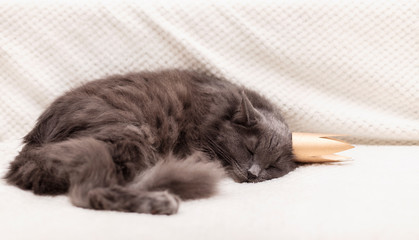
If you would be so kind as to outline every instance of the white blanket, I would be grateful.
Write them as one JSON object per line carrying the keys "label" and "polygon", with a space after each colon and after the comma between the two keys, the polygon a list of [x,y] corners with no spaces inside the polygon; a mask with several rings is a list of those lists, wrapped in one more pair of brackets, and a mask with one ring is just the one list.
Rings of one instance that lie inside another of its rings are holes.
{"label": "white blanket", "polygon": [[[356,160],[350,163],[339,165],[317,165],[302,167],[282,178],[256,184],[240,184],[227,180],[222,183],[219,195],[213,198],[182,203],[178,214],[170,216],[154,216],[142,214],[96,211],[73,207],[66,196],[52,197],[40,197],[0,182],[0,238],[5,240],[32,239],[52,240],[61,239],[136,239],[169,239],[173,240],[196,239],[262,239],[266,240],[291,239],[320,239],[324,240],[349,239],[419,239],[419,233],[419,147],[399,146],[388,147],[380,146],[359,146],[347,152]],[[17,142],[0,145],[0,151],[3,155],[0,164],[0,174],[4,174],[8,162],[16,154]]]}
{"label": "white blanket", "polygon": [[[269,1],[128,1],[8,1],[0,1],[0,130],[0,175],[4,175],[8,165],[19,149],[19,139],[30,130],[38,116],[54,98],[71,88],[89,80],[116,73],[174,67],[210,71],[261,92],[281,107],[293,131],[328,132],[350,134],[354,143],[383,143],[417,144],[419,140],[419,102],[417,13],[419,9],[416,1],[305,1],[299,0]],[[359,145],[346,153],[355,160],[346,164],[305,166],[282,178],[257,184],[237,184],[228,180],[222,183],[219,195],[214,198],[183,203],[177,216],[165,216],[95,211],[72,207],[66,196],[41,197],[8,185],[0,179],[0,239],[281,239],[419,239],[419,146],[365,146]]]}
{"label": "white blanket", "polygon": [[419,72],[417,21],[418,1],[300,1],[244,1],[240,0],[218,1],[70,1],[15,1],[0,3],[0,113],[0,141],[19,138],[30,129],[42,110],[56,97],[71,87],[86,81],[116,73],[174,67],[210,71],[260,91],[281,107],[293,131],[329,132],[353,135],[357,143],[414,143],[419,141]]}

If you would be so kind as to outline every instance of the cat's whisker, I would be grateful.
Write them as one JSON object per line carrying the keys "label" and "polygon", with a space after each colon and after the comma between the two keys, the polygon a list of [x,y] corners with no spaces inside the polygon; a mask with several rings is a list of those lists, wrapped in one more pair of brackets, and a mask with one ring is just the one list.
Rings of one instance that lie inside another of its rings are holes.
{"label": "cat's whisker", "polygon": [[218,144],[211,139],[209,139],[207,138],[208,143],[209,143],[212,148],[212,149],[217,151],[216,153],[228,163],[233,166],[234,165],[238,171],[237,173],[240,174],[243,179],[246,179],[247,177],[243,170],[237,162],[231,157],[227,154],[225,152],[222,147],[218,146],[220,145]]}

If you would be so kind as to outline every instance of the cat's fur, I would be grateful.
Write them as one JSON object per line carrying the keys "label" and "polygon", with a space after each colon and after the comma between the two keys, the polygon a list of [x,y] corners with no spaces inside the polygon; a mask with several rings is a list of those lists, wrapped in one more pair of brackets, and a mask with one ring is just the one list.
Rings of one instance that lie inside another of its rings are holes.
{"label": "cat's fur", "polygon": [[214,195],[217,183],[226,173],[238,182],[258,182],[282,176],[294,169],[297,165],[293,160],[290,131],[276,107],[257,93],[221,79],[190,71],[167,70],[156,72],[147,72],[111,77],[91,82],[68,92],[53,102],[40,117],[34,129],[25,136],[23,149],[11,164],[6,176],[7,181],[23,189],[30,189],[36,194],[68,194],[74,205],[87,208],[158,214],[172,214],[177,212],[180,200],[203,198]]}

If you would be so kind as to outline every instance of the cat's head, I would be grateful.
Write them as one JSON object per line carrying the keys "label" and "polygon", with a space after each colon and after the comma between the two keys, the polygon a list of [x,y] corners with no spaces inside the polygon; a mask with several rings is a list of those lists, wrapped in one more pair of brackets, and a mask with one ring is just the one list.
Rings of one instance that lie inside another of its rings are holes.
{"label": "cat's head", "polygon": [[[282,176],[296,168],[296,164],[293,160],[292,145],[292,135],[287,125],[279,113],[274,110],[270,110],[254,107],[249,99],[243,91],[241,95],[241,100],[231,118],[223,124],[216,139],[216,143],[213,147],[218,156],[227,166],[228,171],[232,178],[239,182],[258,182]],[[268,102],[261,104],[271,104]]]}

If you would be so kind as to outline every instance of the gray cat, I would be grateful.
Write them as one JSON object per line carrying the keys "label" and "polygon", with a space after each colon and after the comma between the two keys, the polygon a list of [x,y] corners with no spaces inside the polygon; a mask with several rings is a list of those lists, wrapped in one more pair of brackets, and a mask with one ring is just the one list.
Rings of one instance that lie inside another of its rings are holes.
{"label": "gray cat", "polygon": [[34,129],[25,136],[23,149],[11,164],[5,177],[9,183],[24,189],[30,189],[36,194],[54,195],[67,193],[74,205],[86,208],[157,214],[173,214],[177,212],[180,200],[196,199],[209,197],[217,191],[217,182],[227,174],[238,182],[258,182],[283,176],[297,167],[292,155],[291,132],[276,107],[257,93],[221,79],[192,71],[167,70],[156,72],[145,72],[96,80],[68,92],[54,101],[40,117]]}

